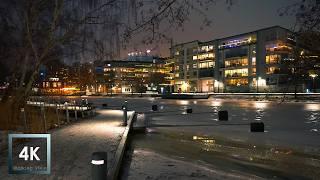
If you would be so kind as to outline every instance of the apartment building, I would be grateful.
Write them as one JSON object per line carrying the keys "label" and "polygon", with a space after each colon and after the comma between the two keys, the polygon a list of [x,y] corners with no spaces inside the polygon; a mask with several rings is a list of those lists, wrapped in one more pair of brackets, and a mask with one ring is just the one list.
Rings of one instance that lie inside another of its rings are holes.
{"label": "apartment building", "polygon": [[295,41],[293,34],[288,30],[279,26],[271,27],[229,37],[219,39],[215,39],[207,42],[194,41],[175,45],[171,47],[171,56],[175,63],[174,74],[174,87],[176,92],[277,92],[287,88],[288,75],[282,69],[283,64],[287,61],[292,60],[292,54]]}
{"label": "apartment building", "polygon": [[120,60],[106,61],[101,65],[96,67],[96,71],[95,73],[96,79],[97,93],[132,93],[151,92],[155,92],[166,93],[166,91],[170,91],[170,73],[171,69],[170,64],[166,63],[165,59],[157,57],[151,56],[132,56],[125,60]]}

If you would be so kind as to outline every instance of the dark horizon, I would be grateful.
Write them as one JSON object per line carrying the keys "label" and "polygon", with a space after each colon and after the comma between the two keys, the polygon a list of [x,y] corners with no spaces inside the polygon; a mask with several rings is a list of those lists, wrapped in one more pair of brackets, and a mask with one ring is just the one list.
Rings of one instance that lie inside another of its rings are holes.
{"label": "dark horizon", "polygon": [[[261,1],[249,0],[241,2],[238,0],[229,10],[224,1],[217,2],[214,6],[209,7],[209,11],[206,12],[209,17],[211,17],[212,25],[201,30],[200,31],[201,18],[196,13],[192,14],[190,20],[185,24],[183,32],[182,30],[171,30],[170,33],[174,44],[178,44],[197,40],[205,42],[212,40],[250,32],[269,27],[276,26],[280,26],[292,30],[295,23],[295,16],[279,16],[279,10],[294,3],[296,1],[288,0],[277,0]],[[121,57],[126,58],[127,54],[135,49],[139,51],[143,51],[146,49],[156,48],[152,53],[165,57],[169,56],[170,43],[165,43],[157,45],[149,46],[139,44],[136,40],[133,40],[127,50],[122,50]]]}

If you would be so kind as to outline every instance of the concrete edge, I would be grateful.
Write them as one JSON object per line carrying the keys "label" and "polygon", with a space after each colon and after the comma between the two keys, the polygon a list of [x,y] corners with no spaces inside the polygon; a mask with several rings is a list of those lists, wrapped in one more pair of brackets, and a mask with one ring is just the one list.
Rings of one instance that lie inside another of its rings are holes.
{"label": "concrete edge", "polygon": [[123,158],[128,140],[128,136],[133,126],[133,124],[134,118],[136,114],[135,111],[132,111],[132,115],[130,117],[129,115],[128,123],[127,127],[126,127],[120,142],[117,148],[115,155],[115,159],[113,165],[108,172],[107,177],[108,180],[116,180],[118,179],[120,170],[122,163]]}

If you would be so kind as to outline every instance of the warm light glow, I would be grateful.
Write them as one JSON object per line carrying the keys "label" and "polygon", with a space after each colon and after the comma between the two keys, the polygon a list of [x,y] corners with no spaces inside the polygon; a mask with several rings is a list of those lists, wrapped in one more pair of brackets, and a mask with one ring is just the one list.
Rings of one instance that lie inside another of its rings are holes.
{"label": "warm light glow", "polygon": [[224,83],[217,80],[215,80],[214,85],[215,88],[218,88],[223,87],[224,84],[222,84]]}
{"label": "warm light glow", "polygon": [[185,100],[181,100],[177,102],[179,103],[177,104],[182,105],[189,105],[189,101]]}
{"label": "warm light glow", "polygon": [[255,108],[260,109],[266,109],[268,107],[269,103],[265,102],[255,102],[254,104]]}
{"label": "warm light glow", "polygon": [[260,76],[258,79],[258,86],[266,86],[266,80],[261,78]]}
{"label": "warm light glow", "polygon": [[229,59],[225,61],[225,67],[235,67],[244,66],[248,66],[248,58],[246,57],[242,57],[244,58],[231,58],[233,59],[229,58]]}
{"label": "warm light glow", "polygon": [[310,111],[320,111],[320,104],[305,104],[304,107],[305,110]]}
{"label": "warm light glow", "polygon": [[77,88],[73,87],[67,87],[69,88],[65,87],[67,88],[62,88],[62,90],[66,91],[79,90]]}
{"label": "warm light glow", "polygon": [[313,78],[319,77],[318,76],[318,74],[310,74],[309,76]]}
{"label": "warm light glow", "polygon": [[183,91],[187,91],[187,90],[189,86],[189,84],[185,82],[183,82],[181,86],[182,90]]}
{"label": "warm light glow", "polygon": [[221,101],[214,100],[211,104],[211,105],[215,107],[220,106],[222,105]]}
{"label": "warm light glow", "polygon": [[234,77],[244,77],[248,76],[248,68],[244,68],[240,69],[235,69],[229,70],[225,70],[225,77],[229,78]]}

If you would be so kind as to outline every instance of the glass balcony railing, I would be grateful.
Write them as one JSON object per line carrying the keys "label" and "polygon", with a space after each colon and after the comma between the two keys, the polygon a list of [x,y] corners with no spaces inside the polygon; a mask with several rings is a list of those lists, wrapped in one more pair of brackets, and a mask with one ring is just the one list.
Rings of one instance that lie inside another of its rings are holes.
{"label": "glass balcony railing", "polygon": [[199,72],[199,78],[209,77],[213,77],[214,75],[214,69],[200,69]]}

